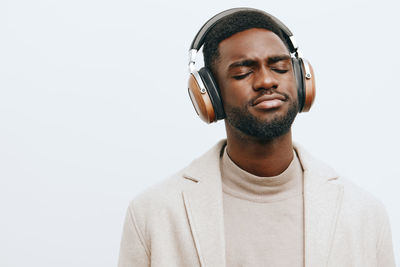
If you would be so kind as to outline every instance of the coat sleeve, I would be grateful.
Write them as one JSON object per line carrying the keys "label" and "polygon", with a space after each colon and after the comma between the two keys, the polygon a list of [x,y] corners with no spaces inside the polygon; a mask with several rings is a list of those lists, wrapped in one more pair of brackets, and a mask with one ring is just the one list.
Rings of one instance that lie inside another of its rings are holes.
{"label": "coat sleeve", "polygon": [[133,204],[132,202],[127,211],[124,224],[120,248],[119,260],[118,267],[146,267],[150,266],[149,254],[150,253],[146,246],[143,236],[140,231],[136,223],[136,220],[134,216]]}
{"label": "coat sleeve", "polygon": [[383,221],[378,241],[377,248],[377,255],[378,267],[396,267],[395,262],[393,248],[392,243],[392,239],[390,225],[388,216],[385,209],[383,209]]}

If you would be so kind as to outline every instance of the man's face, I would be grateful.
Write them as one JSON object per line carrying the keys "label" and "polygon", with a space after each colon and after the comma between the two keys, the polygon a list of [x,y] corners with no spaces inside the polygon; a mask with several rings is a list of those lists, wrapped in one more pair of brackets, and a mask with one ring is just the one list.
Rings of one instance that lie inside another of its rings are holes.
{"label": "man's face", "polygon": [[219,43],[219,58],[214,71],[221,91],[227,123],[245,135],[268,141],[289,131],[298,110],[297,91],[289,52],[280,38],[274,33],[265,29],[253,28],[235,34]]}

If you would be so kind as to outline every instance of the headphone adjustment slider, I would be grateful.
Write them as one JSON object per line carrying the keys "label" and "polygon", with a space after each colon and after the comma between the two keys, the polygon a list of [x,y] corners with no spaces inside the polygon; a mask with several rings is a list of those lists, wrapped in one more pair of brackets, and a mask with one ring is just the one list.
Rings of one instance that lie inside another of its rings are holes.
{"label": "headphone adjustment slider", "polygon": [[190,49],[189,52],[189,62],[193,62],[193,64],[196,60],[197,54],[197,50],[195,49]]}
{"label": "headphone adjustment slider", "polygon": [[190,49],[189,52],[189,73],[193,73],[195,70],[195,62],[197,54],[197,50],[195,49]]}

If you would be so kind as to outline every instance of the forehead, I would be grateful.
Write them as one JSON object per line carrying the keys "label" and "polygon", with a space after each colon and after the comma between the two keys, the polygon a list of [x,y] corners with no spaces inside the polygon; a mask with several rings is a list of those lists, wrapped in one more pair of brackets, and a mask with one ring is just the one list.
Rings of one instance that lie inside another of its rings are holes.
{"label": "forehead", "polygon": [[224,64],[228,64],[233,61],[244,59],[258,59],[262,60],[272,56],[285,54],[289,55],[289,52],[282,40],[274,33],[266,29],[256,28],[252,28],[235,34],[224,40],[219,44],[218,48],[220,57],[219,58],[220,63]]}

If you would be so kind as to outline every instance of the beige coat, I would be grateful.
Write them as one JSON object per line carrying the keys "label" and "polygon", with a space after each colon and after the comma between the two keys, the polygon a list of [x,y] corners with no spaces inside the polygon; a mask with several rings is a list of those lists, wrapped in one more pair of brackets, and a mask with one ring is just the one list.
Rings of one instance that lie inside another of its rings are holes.
{"label": "beige coat", "polygon": [[[225,249],[222,193],[219,163],[221,150],[226,141],[222,140],[204,155],[191,163],[188,167],[162,183],[151,188],[134,199],[128,209],[122,236],[119,263],[119,267],[140,267],[144,266],[167,267],[189,266],[225,267]],[[331,168],[313,158],[299,146],[295,147],[304,170],[305,250],[305,267],[367,267],[371,266],[388,267],[395,267],[390,230],[387,214],[381,204],[368,194],[336,174]]]}

